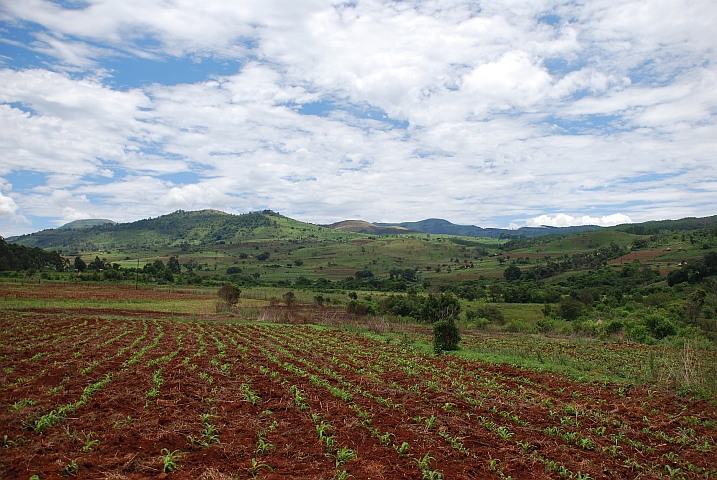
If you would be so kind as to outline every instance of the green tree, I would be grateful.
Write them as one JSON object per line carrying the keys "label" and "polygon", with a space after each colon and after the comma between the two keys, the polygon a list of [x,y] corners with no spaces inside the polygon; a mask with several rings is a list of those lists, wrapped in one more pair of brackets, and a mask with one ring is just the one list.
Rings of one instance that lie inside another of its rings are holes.
{"label": "green tree", "polygon": [[503,273],[504,277],[506,281],[513,281],[521,279],[521,272],[520,268],[515,265],[511,265],[505,269]]}
{"label": "green tree", "polygon": [[97,271],[104,270],[105,266],[104,262],[97,256],[96,257],[87,267],[88,269]]}
{"label": "green tree", "polygon": [[87,268],[87,265],[85,261],[79,256],[77,256],[74,261],[74,266],[76,270],[80,272],[84,272]]}
{"label": "green tree", "polygon": [[445,351],[457,350],[461,339],[458,327],[456,325],[454,319],[452,317],[436,322],[433,326],[433,345],[435,354],[439,354]]}
{"label": "green tree", "polygon": [[287,292],[283,295],[284,304],[285,303],[287,307],[291,307],[295,305],[296,301],[296,299],[295,294],[291,291]]}
{"label": "green tree", "polygon": [[217,294],[220,299],[225,305],[228,310],[237,305],[241,294],[241,290],[232,284],[228,283],[222,287],[218,290]]}
{"label": "green tree", "polygon": [[569,321],[577,319],[581,315],[583,308],[583,304],[579,301],[575,300],[571,298],[568,298],[561,301],[558,311],[561,317]]}
{"label": "green tree", "polygon": [[181,267],[179,263],[177,258],[175,256],[171,256],[168,261],[167,266],[167,270],[168,268],[170,272],[174,274],[180,274],[181,272]]}
{"label": "green tree", "polygon": [[161,273],[166,267],[162,260],[158,259],[152,263],[152,265],[157,273]]}

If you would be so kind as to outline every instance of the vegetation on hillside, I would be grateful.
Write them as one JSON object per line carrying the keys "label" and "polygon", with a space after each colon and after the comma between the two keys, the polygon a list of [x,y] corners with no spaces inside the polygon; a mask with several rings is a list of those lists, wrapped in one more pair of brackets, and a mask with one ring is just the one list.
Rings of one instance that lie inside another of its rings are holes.
{"label": "vegetation on hillside", "polygon": [[[646,235],[637,234],[641,227],[603,229],[537,237],[517,236],[504,240],[415,233],[383,236],[339,231],[300,222],[269,211],[234,216],[214,211],[180,212],[128,224],[103,225],[68,231],[47,231],[14,239],[16,243],[4,243],[4,275],[22,279],[40,274],[45,280],[113,282],[220,287],[230,284],[250,295],[252,290],[274,289],[277,300],[289,291],[320,305],[339,306],[358,316],[378,316],[428,323],[451,319],[463,327],[494,332],[516,332],[632,341],[650,344],[675,345],[686,339],[703,348],[714,344],[717,333],[717,228],[703,219],[650,223]],[[61,254],[20,244],[53,245]]]}

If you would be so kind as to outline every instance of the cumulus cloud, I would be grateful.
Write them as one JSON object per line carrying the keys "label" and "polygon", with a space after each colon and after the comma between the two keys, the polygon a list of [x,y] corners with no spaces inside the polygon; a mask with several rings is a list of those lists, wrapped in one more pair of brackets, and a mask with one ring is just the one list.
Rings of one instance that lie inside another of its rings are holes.
{"label": "cumulus cloud", "polygon": [[7,196],[0,193],[0,217],[11,217],[16,215],[18,211],[18,207],[12,197]]}
{"label": "cumulus cloud", "polygon": [[573,226],[594,225],[604,227],[612,226],[630,223],[634,223],[629,216],[619,213],[598,217],[592,217],[588,215],[579,216],[575,216],[559,213],[561,214],[545,214],[530,219],[526,221],[526,226],[534,227],[543,226],[564,227]]}
{"label": "cumulus cloud", "polygon": [[[4,56],[0,77],[0,175],[21,178],[30,171],[43,181],[13,181],[12,207],[34,218],[71,219],[82,214],[127,221],[181,209],[213,208],[238,212],[267,207],[304,220],[325,223],[358,216],[375,222],[440,217],[459,223],[502,226],[510,224],[610,224],[678,216],[714,214],[717,119],[717,45],[711,33],[717,14],[713,1],[655,2],[598,0],[582,4],[548,1],[483,2],[423,1],[392,2],[369,0],[340,4],[319,0],[300,2],[272,0],[249,5],[222,1],[107,0],[69,9],[49,0],[0,3],[0,24],[27,33],[25,48],[45,56],[35,64]],[[144,84],[115,88],[111,76],[138,59],[150,62],[172,58],[196,62],[237,62],[234,70],[190,81],[170,76],[172,67]],[[625,212],[606,216],[545,214],[566,212]]]}

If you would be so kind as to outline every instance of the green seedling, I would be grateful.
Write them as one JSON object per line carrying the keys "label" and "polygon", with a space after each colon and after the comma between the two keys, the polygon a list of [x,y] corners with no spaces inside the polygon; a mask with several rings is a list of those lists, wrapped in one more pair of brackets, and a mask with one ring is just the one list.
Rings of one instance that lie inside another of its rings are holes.
{"label": "green seedling", "polygon": [[258,439],[255,451],[255,453],[260,454],[265,454],[275,449],[274,445],[266,440],[260,432],[258,435]]}
{"label": "green seedling", "polygon": [[12,404],[8,409],[8,411],[14,412],[23,408],[27,406],[34,405],[36,402],[33,400],[28,399],[24,399],[19,401]]}
{"label": "green seedling", "polygon": [[164,448],[160,451],[163,456],[163,473],[171,473],[178,469],[179,467],[178,463],[177,463],[182,456],[186,455],[186,452],[182,452],[179,450],[170,451],[168,448]]}
{"label": "green seedling", "polygon": [[414,459],[414,461],[417,465],[420,470],[423,471],[430,470],[432,461],[436,459],[432,458],[429,453],[426,453],[422,459]]}
{"label": "green seedling", "polygon": [[250,386],[247,384],[241,384],[241,388],[243,392],[245,400],[252,404],[252,406],[256,406],[261,400],[260,396],[255,393],[255,392],[251,390]]}
{"label": "green seedling", "polygon": [[65,464],[64,470],[67,475],[71,475],[76,476],[79,470],[79,466],[77,463],[77,459],[75,459],[70,461],[66,466]]}
{"label": "green seedling", "polygon": [[382,435],[377,435],[378,440],[379,440],[382,445],[387,446],[391,443],[393,437],[395,440],[395,435],[389,432],[387,432]]}
{"label": "green seedling", "polygon": [[258,472],[261,468],[265,468],[269,470],[269,471],[273,471],[273,469],[267,464],[263,463],[259,463],[256,458],[252,458],[251,462],[252,462],[251,468],[250,466],[247,470],[247,471],[251,476],[253,479],[257,479]]}
{"label": "green seedling", "polygon": [[93,432],[90,432],[90,433],[86,435],[86,444],[82,447],[82,451],[84,452],[88,452],[93,450],[93,448],[97,447],[100,445],[100,441],[96,439],[92,439],[93,434],[95,437],[97,434]]}
{"label": "green seedling", "polygon": [[410,444],[407,442],[403,442],[400,447],[395,445],[394,446],[395,449],[400,457],[404,457],[408,455],[409,453],[410,448]]}
{"label": "green seedling", "polygon": [[335,479],[338,480],[345,480],[349,478],[353,478],[353,475],[350,474],[345,470],[341,472],[336,474]]}
{"label": "green seedling", "polygon": [[348,447],[344,446],[336,452],[336,469],[343,463],[347,462],[356,458],[356,452]]}

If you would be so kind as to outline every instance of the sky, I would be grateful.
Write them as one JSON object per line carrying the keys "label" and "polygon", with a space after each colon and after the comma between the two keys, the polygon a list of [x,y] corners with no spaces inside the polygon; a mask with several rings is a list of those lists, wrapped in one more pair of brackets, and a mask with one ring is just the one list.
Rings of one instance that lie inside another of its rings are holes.
{"label": "sky", "polygon": [[204,0],[0,0],[0,237],[53,228],[77,219],[100,218],[128,222],[182,210],[216,209],[235,214],[270,209],[298,220],[321,224],[354,218],[372,222],[398,222],[437,218],[485,227],[604,225],[717,214],[717,8],[715,0],[592,0],[588,2],[533,0],[443,1]]}

